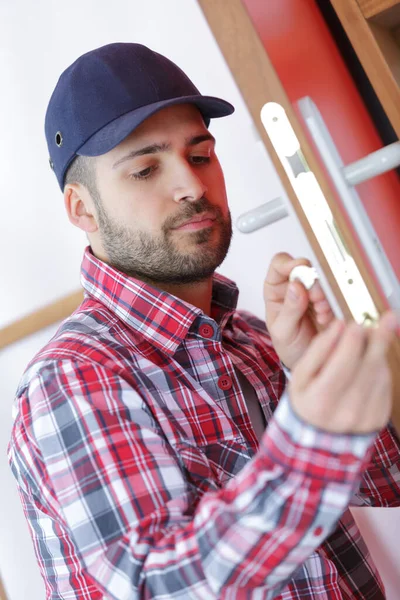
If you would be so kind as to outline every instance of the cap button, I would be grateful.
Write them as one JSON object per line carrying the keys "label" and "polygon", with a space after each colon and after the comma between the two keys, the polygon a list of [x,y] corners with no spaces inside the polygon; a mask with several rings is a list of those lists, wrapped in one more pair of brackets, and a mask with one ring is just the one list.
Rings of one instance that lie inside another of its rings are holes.
{"label": "cap button", "polygon": [[63,142],[63,137],[60,131],[58,131],[55,136],[55,141],[57,146],[60,147],[62,146]]}

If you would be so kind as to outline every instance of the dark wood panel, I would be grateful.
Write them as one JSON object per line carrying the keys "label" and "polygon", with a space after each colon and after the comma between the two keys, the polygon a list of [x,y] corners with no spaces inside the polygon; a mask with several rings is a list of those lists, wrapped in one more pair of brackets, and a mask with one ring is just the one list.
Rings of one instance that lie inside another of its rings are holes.
{"label": "dark wood panel", "polygon": [[365,18],[371,18],[376,16],[400,4],[399,0],[357,0],[358,3]]}
{"label": "dark wood panel", "polygon": [[390,40],[386,46],[390,46],[390,56],[386,57],[374,34],[369,23],[364,17],[356,0],[330,0],[352,45],[387,115],[399,140],[400,138],[400,90],[396,80],[397,67],[394,68],[396,63],[400,64],[400,50],[397,58],[393,52],[394,47]]}

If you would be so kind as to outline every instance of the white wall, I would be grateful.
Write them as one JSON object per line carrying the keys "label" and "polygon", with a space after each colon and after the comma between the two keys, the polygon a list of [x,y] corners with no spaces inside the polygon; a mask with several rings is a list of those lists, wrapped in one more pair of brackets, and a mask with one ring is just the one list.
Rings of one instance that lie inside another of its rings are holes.
{"label": "white wall", "polygon": [[[70,0],[62,3],[51,0],[0,0],[0,71],[2,75],[0,101],[0,164],[2,186],[0,196],[0,254],[3,288],[0,297],[0,327],[58,297],[77,289],[79,285],[79,266],[86,241],[83,235],[69,224],[65,216],[61,193],[49,168],[43,129],[44,114],[49,97],[60,73],[79,55],[97,46],[114,41],[133,41],[143,43],[168,56],[184,69],[203,93],[220,96],[232,102],[237,110],[232,117],[213,122],[211,129],[217,140],[217,150],[224,169],[233,220],[242,213],[279,195],[288,200],[268,157],[258,144],[252,123],[239,93],[195,0],[113,0]],[[11,600],[43,600],[44,594],[30,540],[5,455],[11,424],[11,402],[22,370],[31,357],[49,338],[55,328],[51,328],[0,353],[0,416],[0,479],[3,483],[0,499],[0,570]],[[241,290],[239,305],[263,316],[262,283],[270,258],[280,249],[316,260],[289,205],[291,217],[249,236],[236,233],[228,256],[220,270],[237,282]],[[388,517],[375,509],[379,522],[375,546],[381,559],[383,576],[388,565],[387,579],[392,588],[392,600],[397,599],[396,588],[400,588],[400,571],[396,570],[394,558],[396,549],[395,521],[400,511],[393,509]],[[364,528],[370,532],[374,521],[368,520],[368,509],[363,509]]]}

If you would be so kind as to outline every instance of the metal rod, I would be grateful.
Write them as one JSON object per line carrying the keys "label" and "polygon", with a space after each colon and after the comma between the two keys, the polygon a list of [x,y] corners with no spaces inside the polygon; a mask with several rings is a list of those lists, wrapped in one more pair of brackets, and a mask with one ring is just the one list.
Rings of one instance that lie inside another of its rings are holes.
{"label": "metal rod", "polygon": [[400,166],[400,142],[395,142],[343,168],[343,173],[346,180],[349,185],[354,186],[393,169]]}
{"label": "metal rod", "polygon": [[344,174],[345,167],[328,129],[317,107],[309,96],[298,101],[298,106],[310,133],[336,189],[342,200],[345,209],[357,233],[359,239],[368,257],[391,308],[396,309],[400,308],[400,287],[398,279],[368,216],[359,196],[356,190],[348,181]]}
{"label": "metal rod", "polygon": [[256,208],[241,215],[236,222],[236,227],[243,233],[250,233],[288,216],[288,211],[282,197],[278,197]]}

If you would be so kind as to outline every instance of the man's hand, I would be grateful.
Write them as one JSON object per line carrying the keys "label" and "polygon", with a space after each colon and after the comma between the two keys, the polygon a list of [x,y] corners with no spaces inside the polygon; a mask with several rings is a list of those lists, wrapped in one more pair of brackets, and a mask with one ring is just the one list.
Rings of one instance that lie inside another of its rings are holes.
{"label": "man's hand", "polygon": [[270,265],[264,285],[264,298],[266,309],[266,324],[274,347],[280,359],[289,369],[293,369],[295,365],[305,352],[318,331],[331,323],[335,317],[321,287],[317,281],[308,292],[300,282],[289,282],[289,274],[295,266],[302,265],[310,266],[310,262],[305,258],[295,259],[285,252],[275,255]]}
{"label": "man's hand", "polygon": [[327,329],[316,336],[305,354],[298,362],[293,372],[289,385],[289,396],[295,412],[308,423],[330,432],[358,434],[377,432],[387,424],[391,413],[392,399],[391,373],[387,363],[387,351],[398,327],[398,321],[395,313],[385,313],[376,329],[369,329],[354,323],[348,325],[340,321],[334,321]]}

